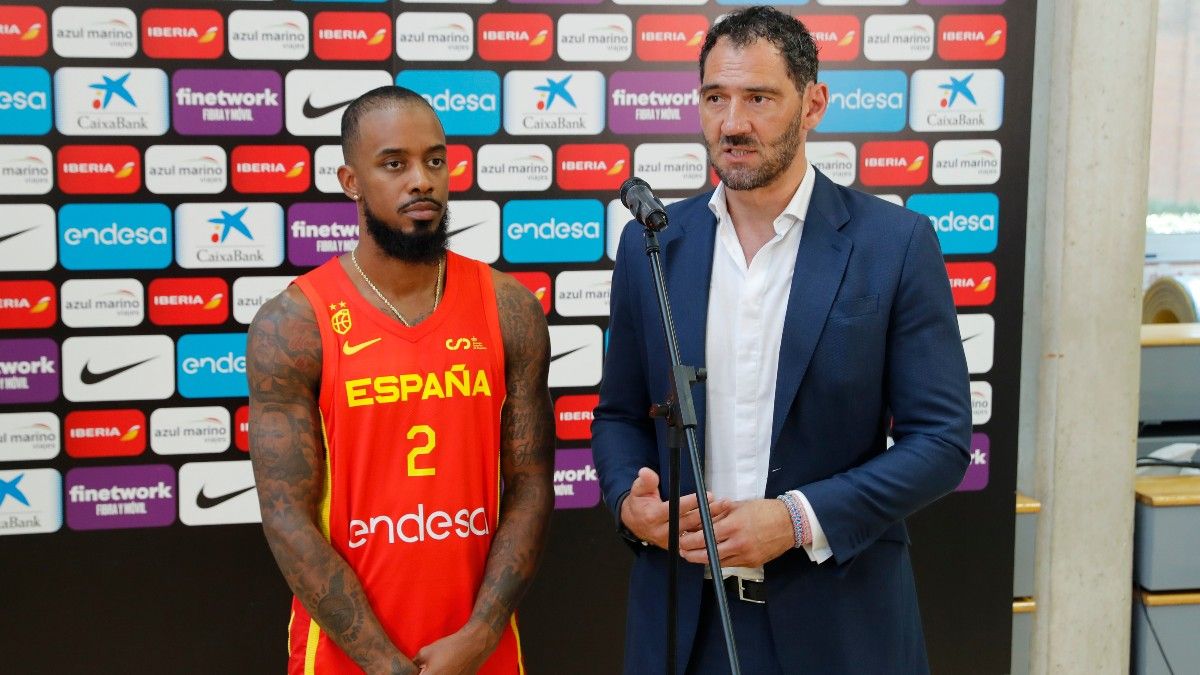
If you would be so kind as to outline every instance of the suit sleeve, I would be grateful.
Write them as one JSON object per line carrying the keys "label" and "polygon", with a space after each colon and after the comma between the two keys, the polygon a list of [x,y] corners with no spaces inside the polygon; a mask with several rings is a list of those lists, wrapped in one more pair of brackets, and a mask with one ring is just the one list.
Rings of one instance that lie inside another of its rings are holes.
{"label": "suit sleeve", "polygon": [[961,482],[968,464],[971,426],[969,378],[944,261],[930,220],[920,216],[911,235],[889,322],[884,369],[885,399],[893,418],[894,446],[861,465],[800,488],[819,518],[836,561],[840,564],[854,557],[877,539],[890,526],[954,489]]}
{"label": "suit sleeve", "polygon": [[620,525],[619,512],[620,501],[629,490],[640,468],[646,466],[658,471],[657,449],[653,424],[648,415],[650,403],[642,347],[644,339],[639,292],[650,290],[637,287],[630,279],[641,278],[630,268],[638,264],[649,265],[640,255],[639,238],[641,227],[631,221],[624,229],[616,258],[611,289],[609,334],[598,404],[592,424],[592,447],[605,502]]}

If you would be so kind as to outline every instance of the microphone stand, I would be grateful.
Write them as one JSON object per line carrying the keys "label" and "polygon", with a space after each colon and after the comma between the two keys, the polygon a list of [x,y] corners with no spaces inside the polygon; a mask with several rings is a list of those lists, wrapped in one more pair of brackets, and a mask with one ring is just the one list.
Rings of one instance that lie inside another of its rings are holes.
{"label": "microphone stand", "polygon": [[668,544],[669,566],[667,609],[667,674],[677,674],[677,634],[679,543],[680,482],[679,471],[681,450],[684,440],[689,451],[708,560],[708,569],[712,578],[732,675],[741,674],[717,549],[711,514],[707,500],[703,473],[699,459],[696,431],[697,419],[691,387],[707,379],[704,370],[682,364],[661,261],[659,242],[655,230],[648,226],[644,228],[645,250],[651,266],[671,364],[670,394],[665,402],[652,404],[650,417],[663,417],[668,425],[669,467],[669,525]]}

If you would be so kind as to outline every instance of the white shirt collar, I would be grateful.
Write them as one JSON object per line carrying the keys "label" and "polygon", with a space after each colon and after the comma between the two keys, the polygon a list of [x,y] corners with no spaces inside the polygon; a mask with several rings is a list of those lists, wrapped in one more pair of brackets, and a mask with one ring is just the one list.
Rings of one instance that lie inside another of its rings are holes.
{"label": "white shirt collar", "polygon": [[[774,222],[775,234],[783,234],[789,230],[793,224],[804,221],[808,211],[815,184],[815,171],[811,163],[806,163],[806,170],[803,178],[792,197],[780,215]],[[726,193],[726,188],[722,180],[716,188],[708,203],[708,207],[717,219],[719,225],[730,220],[727,206]]]}

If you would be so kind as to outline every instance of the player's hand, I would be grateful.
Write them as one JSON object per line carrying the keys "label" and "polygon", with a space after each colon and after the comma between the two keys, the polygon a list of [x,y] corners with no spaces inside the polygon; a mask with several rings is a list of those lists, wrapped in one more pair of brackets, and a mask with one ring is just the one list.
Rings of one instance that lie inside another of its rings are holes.
{"label": "player's hand", "polygon": [[[666,549],[669,530],[669,503],[658,496],[659,476],[652,470],[643,466],[633,482],[629,494],[621,504],[621,522],[638,538],[661,548]],[[693,493],[680,498],[680,532],[700,528],[697,495]],[[713,500],[710,492],[707,496],[711,514],[714,522],[724,517],[731,504],[728,500]]]}
{"label": "player's hand", "polygon": [[[778,499],[755,499],[730,503],[725,516],[718,520],[714,516],[714,531],[717,542],[717,552],[722,566],[758,567],[776,558],[795,546],[795,541],[791,518],[786,505]],[[702,531],[697,527],[681,533],[680,544],[680,555],[689,562],[707,564],[708,558]]]}
{"label": "player's hand", "polygon": [[494,650],[498,643],[486,626],[474,622],[466,624],[463,628],[420,649],[413,660],[420,669],[420,675],[474,675],[482,666]]}

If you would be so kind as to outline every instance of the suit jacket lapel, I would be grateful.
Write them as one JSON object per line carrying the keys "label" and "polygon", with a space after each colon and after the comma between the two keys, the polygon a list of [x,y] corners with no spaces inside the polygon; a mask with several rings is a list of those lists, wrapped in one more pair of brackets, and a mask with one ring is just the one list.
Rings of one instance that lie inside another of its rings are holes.
{"label": "suit jacket lapel", "polygon": [[806,372],[835,297],[840,286],[852,248],[852,241],[838,230],[849,220],[849,215],[835,185],[818,170],[813,194],[804,225],[785,316],[775,394],[771,442],[772,454],[771,466],[776,467],[775,449],[784,421]]}

